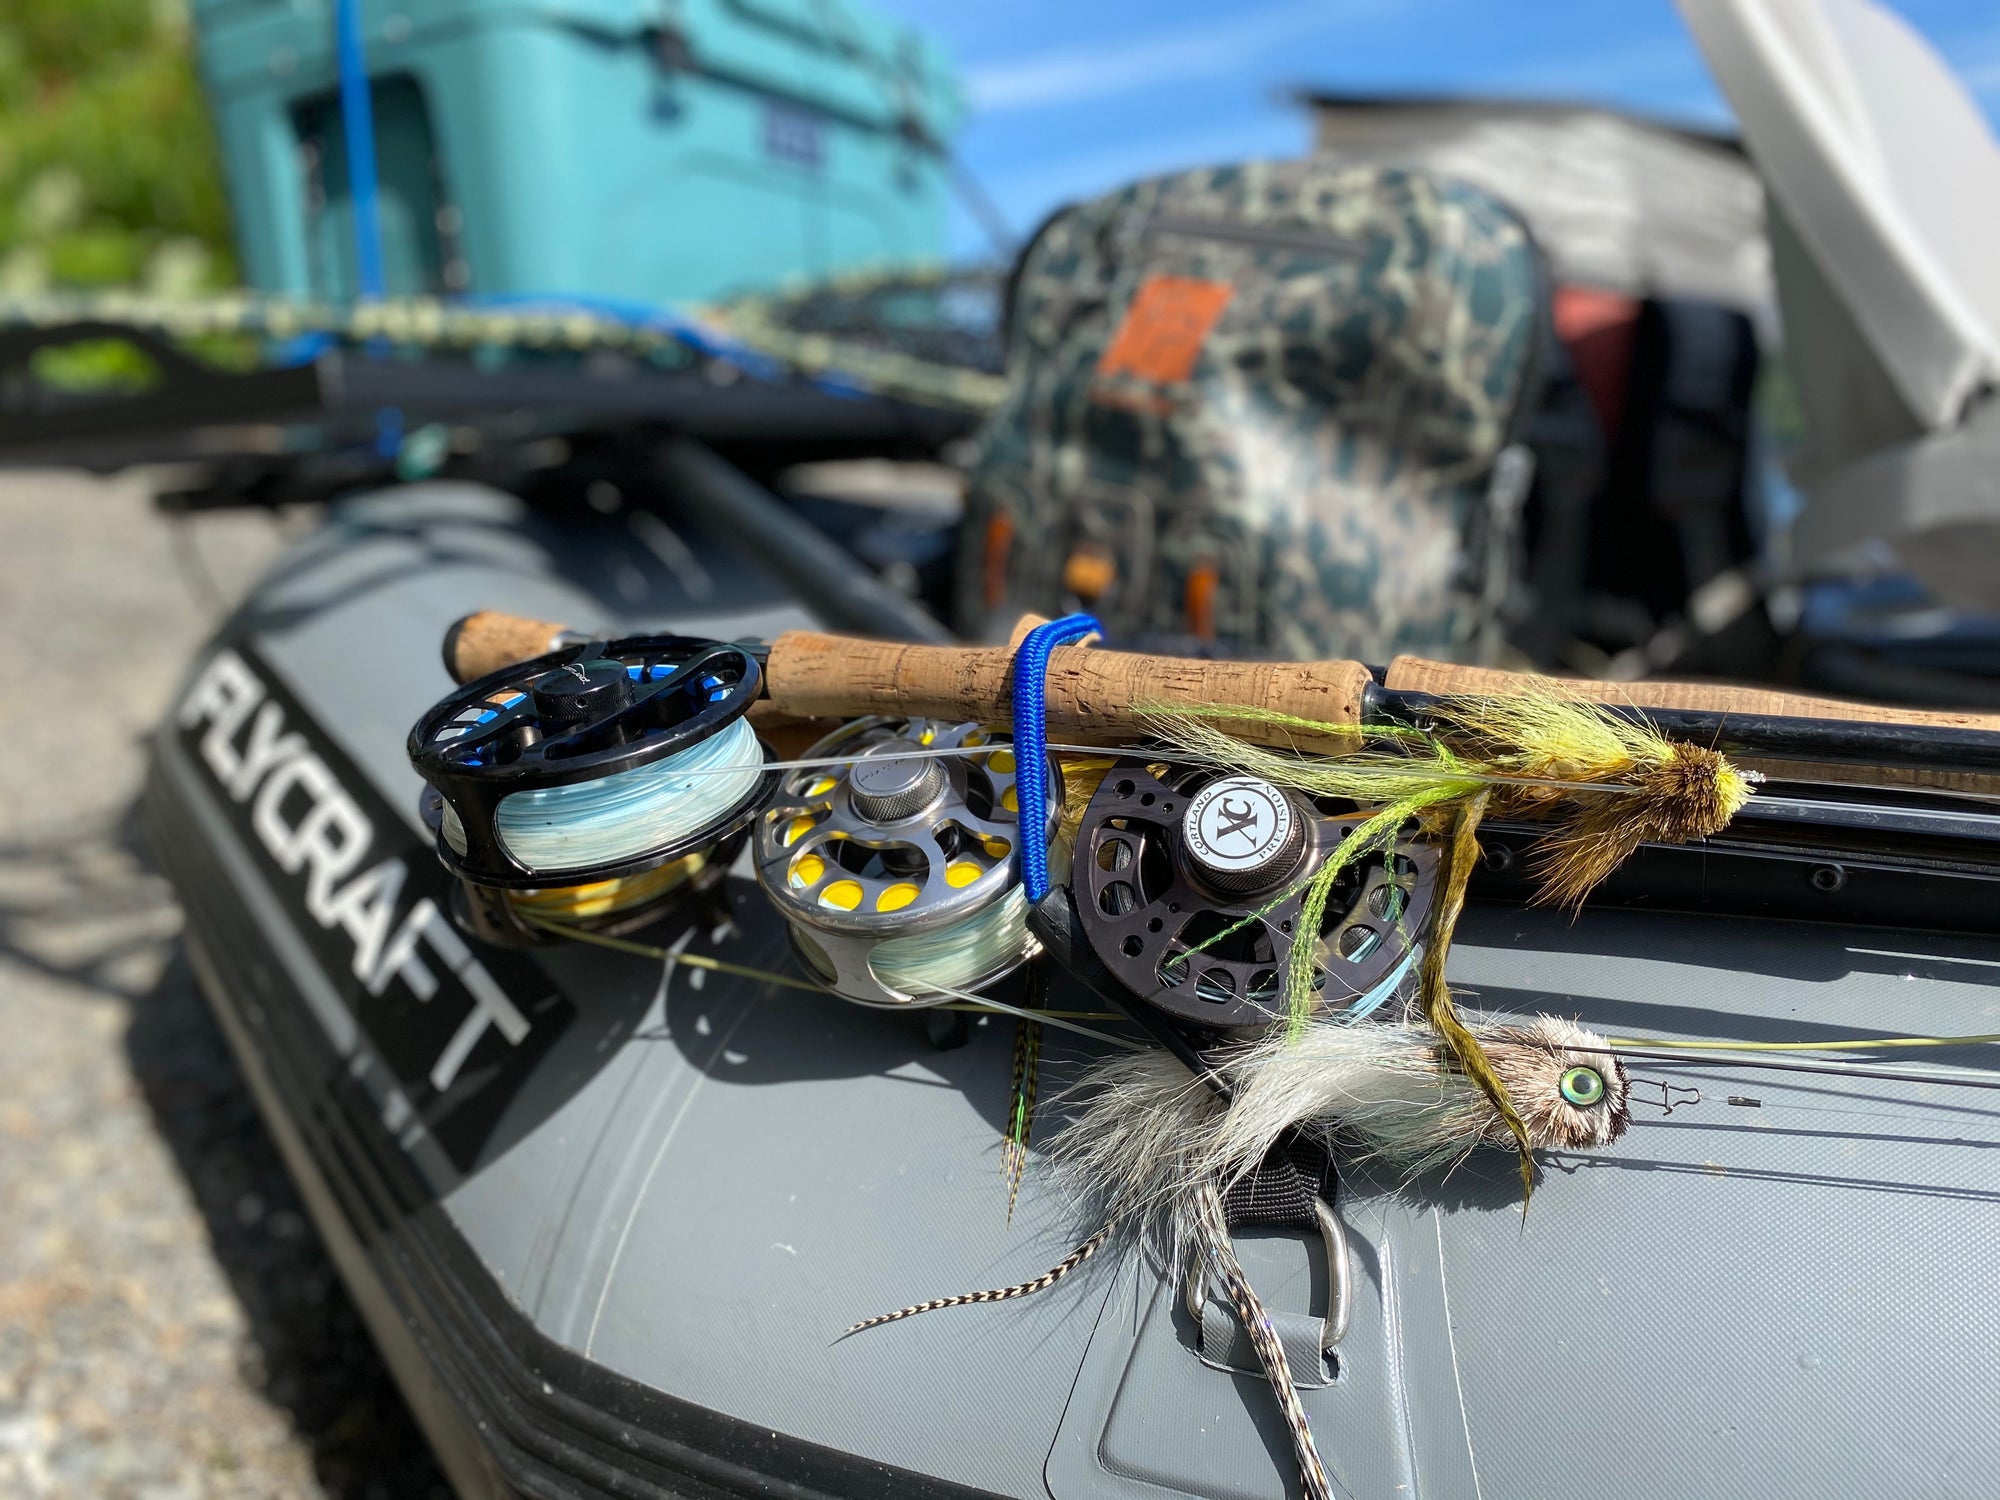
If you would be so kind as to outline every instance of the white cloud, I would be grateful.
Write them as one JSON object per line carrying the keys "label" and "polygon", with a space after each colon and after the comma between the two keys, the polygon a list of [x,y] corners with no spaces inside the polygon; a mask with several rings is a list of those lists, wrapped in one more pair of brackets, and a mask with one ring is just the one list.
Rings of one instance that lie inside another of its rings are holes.
{"label": "white cloud", "polygon": [[1387,10],[1409,11],[1386,0],[1352,0],[1343,6],[1326,0],[1306,0],[1220,21],[1214,24],[1148,37],[1131,37],[1054,50],[1026,58],[974,66],[966,77],[968,96],[975,108],[994,113],[1106,97],[1165,82],[1236,72],[1270,48]]}

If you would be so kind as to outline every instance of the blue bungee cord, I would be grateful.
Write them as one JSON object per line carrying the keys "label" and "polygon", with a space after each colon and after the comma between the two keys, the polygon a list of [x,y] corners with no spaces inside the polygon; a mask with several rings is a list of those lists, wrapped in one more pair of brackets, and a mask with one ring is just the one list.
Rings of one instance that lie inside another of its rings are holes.
{"label": "blue bungee cord", "polygon": [[1012,717],[1016,764],[1015,788],[1021,837],[1021,868],[1026,897],[1030,905],[1040,902],[1049,890],[1048,846],[1045,834],[1048,798],[1045,702],[1045,678],[1052,649],[1104,632],[1099,620],[1086,613],[1075,613],[1031,629],[1016,650],[1012,681]]}

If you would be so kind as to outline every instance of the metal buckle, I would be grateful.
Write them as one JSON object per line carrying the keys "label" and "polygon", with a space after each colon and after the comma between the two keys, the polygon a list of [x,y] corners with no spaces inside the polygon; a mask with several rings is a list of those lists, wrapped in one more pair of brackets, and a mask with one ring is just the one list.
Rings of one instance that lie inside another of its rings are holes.
{"label": "metal buckle", "polygon": [[[1323,1322],[1321,1354],[1330,1353],[1348,1330],[1352,1309],[1350,1259],[1344,1226],[1325,1199],[1315,1198],[1314,1205],[1325,1248],[1329,1277],[1329,1306]],[[1184,1302],[1199,1331],[1207,1301],[1203,1258],[1198,1252],[1193,1258],[1184,1281]]]}

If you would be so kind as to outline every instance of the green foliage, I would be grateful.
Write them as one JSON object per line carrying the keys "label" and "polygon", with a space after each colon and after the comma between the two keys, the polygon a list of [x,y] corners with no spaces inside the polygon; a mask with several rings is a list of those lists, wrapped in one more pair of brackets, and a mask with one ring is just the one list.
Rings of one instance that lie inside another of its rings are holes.
{"label": "green foliage", "polygon": [[30,361],[30,371],[36,383],[53,390],[136,393],[152,389],[160,383],[161,373],[153,360],[124,340],[104,339],[39,350]]}
{"label": "green foliage", "polygon": [[195,73],[190,30],[181,0],[10,0],[0,11],[0,295],[29,294],[49,289],[141,285],[161,294],[192,293],[234,282],[228,211],[213,133]]}

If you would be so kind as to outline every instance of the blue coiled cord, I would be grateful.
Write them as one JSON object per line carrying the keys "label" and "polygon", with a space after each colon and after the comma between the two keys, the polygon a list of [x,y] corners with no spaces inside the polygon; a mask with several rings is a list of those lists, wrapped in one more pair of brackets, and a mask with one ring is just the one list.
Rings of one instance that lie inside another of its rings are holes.
{"label": "blue coiled cord", "polygon": [[1012,684],[1012,715],[1016,762],[1015,785],[1021,840],[1023,886],[1029,904],[1039,903],[1050,888],[1046,826],[1048,788],[1047,775],[1045,679],[1052,649],[1104,631],[1102,625],[1091,615],[1078,612],[1033,628],[1022,641],[1015,655]]}

